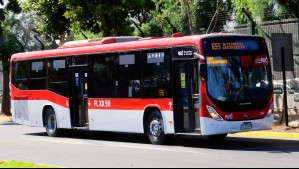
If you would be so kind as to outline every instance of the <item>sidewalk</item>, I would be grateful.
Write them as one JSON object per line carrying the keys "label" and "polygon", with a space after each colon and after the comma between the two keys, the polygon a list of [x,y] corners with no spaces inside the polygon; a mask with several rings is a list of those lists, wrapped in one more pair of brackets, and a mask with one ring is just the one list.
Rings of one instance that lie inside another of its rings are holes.
{"label": "sidewalk", "polygon": [[7,122],[11,122],[12,121],[12,117],[8,116],[7,116],[0,114],[0,121],[4,122],[2,121]]}
{"label": "sidewalk", "polygon": [[280,132],[274,132],[270,130],[271,131],[259,131],[245,132],[233,134],[231,135],[236,136],[240,136],[257,137],[274,138],[281,138],[294,139],[298,139],[299,141],[299,133]]}

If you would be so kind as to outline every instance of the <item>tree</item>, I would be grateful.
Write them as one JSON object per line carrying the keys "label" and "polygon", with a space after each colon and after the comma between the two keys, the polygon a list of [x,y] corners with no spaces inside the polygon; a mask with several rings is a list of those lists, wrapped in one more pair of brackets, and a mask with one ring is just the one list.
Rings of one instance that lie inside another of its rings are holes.
{"label": "tree", "polygon": [[[6,115],[11,115],[10,108],[11,102],[10,104],[10,99],[9,78],[9,62],[11,55],[14,51],[13,49],[15,49],[12,44],[14,44],[12,41],[13,39],[11,35],[7,34],[7,30],[4,28],[8,28],[7,27],[4,23],[10,11],[11,12],[17,14],[21,12],[21,9],[17,0],[8,0],[8,4],[3,8],[2,6],[0,9],[0,45],[1,49],[0,50],[1,58],[3,66],[3,93],[2,108],[2,112]],[[2,0],[1,1],[1,5],[3,6],[4,4]],[[4,32],[6,33],[4,37]]]}
{"label": "tree", "polygon": [[292,17],[297,18],[299,17],[299,0],[277,0],[277,3],[282,7],[282,11],[284,11],[281,13],[287,12],[287,13],[291,14]]}
{"label": "tree", "polygon": [[237,20],[241,23],[246,23],[247,19],[246,17],[240,8],[243,7],[246,11],[250,13],[256,22],[259,23],[263,21],[275,20],[280,19],[296,18],[299,17],[299,0],[261,0],[257,1],[249,0],[235,0],[233,4],[235,8],[236,12],[236,16]]}
{"label": "tree", "polygon": [[148,22],[150,15],[148,15],[150,10],[154,8],[154,4],[148,0],[111,0],[83,1],[63,0],[59,1],[67,7],[67,11],[65,14],[66,18],[70,19],[72,28],[76,33],[80,33],[82,31],[90,31],[93,33],[98,33],[102,32],[103,36],[113,36],[128,35],[132,34],[134,29],[132,26],[132,19],[140,23]]}
{"label": "tree", "polygon": [[23,9],[24,13],[25,12],[33,13],[35,16],[35,21],[37,25],[37,31],[46,39],[51,41],[55,41],[57,39],[61,40],[60,41],[60,47],[64,43],[66,35],[70,30],[70,20],[65,17],[64,15],[66,11],[66,6],[63,4],[59,3],[59,0],[25,0],[27,1],[22,1]]}
{"label": "tree", "polygon": [[[165,18],[169,18],[170,21],[177,29],[179,31],[186,35],[195,34],[200,34],[205,33],[208,28],[210,24],[217,7],[219,0],[203,0],[199,1],[183,0],[151,0],[156,4],[156,8],[153,12],[153,18],[150,23],[144,25],[143,28],[145,29],[149,29],[151,30],[145,30],[145,32],[149,32],[153,31],[153,33],[158,31],[151,29],[154,24],[156,28],[162,29],[162,35],[166,36],[170,36],[172,32],[172,28],[165,20]],[[228,12],[231,8],[231,0],[221,0],[221,9],[215,20],[211,30],[215,31],[219,31],[223,30],[223,26],[227,20],[227,16]]]}

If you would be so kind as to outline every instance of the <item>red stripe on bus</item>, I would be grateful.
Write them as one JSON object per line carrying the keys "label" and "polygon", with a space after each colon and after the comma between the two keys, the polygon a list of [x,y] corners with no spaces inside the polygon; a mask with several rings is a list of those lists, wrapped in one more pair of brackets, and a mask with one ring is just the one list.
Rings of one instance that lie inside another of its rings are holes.
{"label": "red stripe on bus", "polygon": [[172,99],[124,99],[111,99],[101,98],[97,99],[93,98],[89,98],[91,99],[88,99],[88,105],[89,109],[103,109],[122,110],[144,110],[149,107],[154,107],[158,108],[163,111],[173,111],[173,103]]}
{"label": "red stripe on bus", "polygon": [[61,106],[65,108],[69,108],[69,98],[59,95],[50,91],[44,90],[37,90],[29,91],[25,90],[23,91],[18,89],[13,85],[11,85],[12,95],[11,100],[48,100],[48,101],[56,104]]}
{"label": "red stripe on bus", "polygon": [[[127,98],[129,99],[122,98],[118,99],[114,98],[113,99],[107,98],[89,98],[87,102],[88,106],[88,109],[96,109],[96,110],[100,109],[105,110],[109,109],[112,110],[144,110],[149,107],[154,107],[159,109],[162,111],[173,111],[173,103],[172,99],[163,99],[165,98],[157,99],[139,99]],[[70,106],[70,99],[46,90],[24,91],[17,89],[15,86],[11,85],[12,93],[13,93],[12,98],[12,100],[48,100],[48,101],[61,106],[65,108],[69,108]]]}

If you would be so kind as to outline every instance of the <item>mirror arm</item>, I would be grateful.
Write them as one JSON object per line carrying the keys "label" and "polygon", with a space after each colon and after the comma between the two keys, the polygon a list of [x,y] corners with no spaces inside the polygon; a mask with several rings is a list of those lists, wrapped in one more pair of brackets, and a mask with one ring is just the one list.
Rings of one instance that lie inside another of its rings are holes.
{"label": "mirror arm", "polygon": [[194,55],[196,58],[200,59],[205,60],[205,58],[202,54],[201,56],[200,54],[195,52]]}

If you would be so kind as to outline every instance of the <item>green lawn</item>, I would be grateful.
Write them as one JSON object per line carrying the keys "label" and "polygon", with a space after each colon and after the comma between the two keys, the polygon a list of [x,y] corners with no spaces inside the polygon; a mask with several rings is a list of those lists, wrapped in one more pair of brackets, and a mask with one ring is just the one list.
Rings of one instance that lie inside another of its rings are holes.
{"label": "green lawn", "polygon": [[24,162],[16,161],[12,160],[14,161],[0,161],[0,168],[58,168],[58,167],[46,165],[40,165],[32,163]]}

